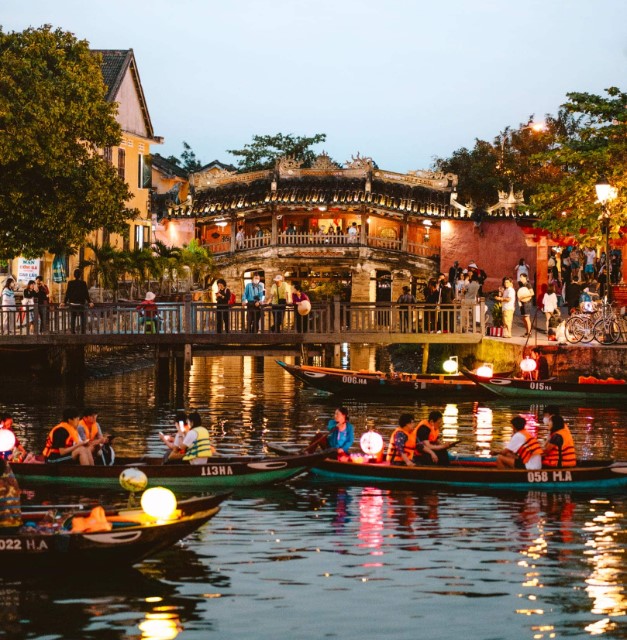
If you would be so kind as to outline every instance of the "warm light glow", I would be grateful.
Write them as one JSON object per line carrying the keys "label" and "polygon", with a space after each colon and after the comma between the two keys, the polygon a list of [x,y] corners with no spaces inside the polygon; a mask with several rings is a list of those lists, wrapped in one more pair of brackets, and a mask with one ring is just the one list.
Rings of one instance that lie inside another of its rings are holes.
{"label": "warm light glow", "polygon": [[182,629],[179,618],[176,614],[154,614],[148,613],[145,620],[141,622],[138,626],[142,634],[141,638],[144,640],[173,640],[178,636]]}
{"label": "warm light glow", "polygon": [[15,436],[11,430],[2,428],[4,429],[0,429],[0,452],[7,452],[12,451],[15,446],[16,439]]}
{"label": "warm light glow", "polygon": [[429,227],[431,227],[433,223],[431,222],[432,221],[427,219],[423,221],[423,225]]}
{"label": "warm light glow", "polygon": [[226,221],[217,221],[216,224],[219,227],[223,228],[227,226],[228,222]]}
{"label": "warm light glow", "polygon": [[529,125],[529,128],[533,130],[534,132],[538,133],[544,131],[546,128],[546,124],[543,122],[536,122],[538,123],[533,123]]}
{"label": "warm light glow", "polygon": [[142,494],[141,501],[141,506],[145,513],[155,518],[162,520],[173,519],[177,504],[176,497],[169,489],[162,487],[154,487],[147,490]]}
{"label": "warm light glow", "polygon": [[606,177],[600,177],[595,186],[597,198],[599,203],[604,204],[616,198],[617,194],[617,189],[611,186]]}
{"label": "warm light glow", "polygon": [[119,481],[122,488],[128,491],[133,492],[143,491],[146,487],[148,482],[147,478],[144,472],[138,469],[132,467],[122,471],[119,477]]}
{"label": "warm light glow", "polygon": [[381,435],[374,431],[368,431],[361,436],[360,441],[360,445],[363,452],[369,455],[377,455],[383,448],[383,439]]}
{"label": "warm light glow", "polygon": [[527,357],[520,362],[520,367],[523,372],[528,373],[535,371],[537,366],[536,362],[533,358]]}
{"label": "warm light glow", "polygon": [[443,369],[446,373],[451,374],[457,374],[459,370],[458,356],[452,356],[443,363]]}
{"label": "warm light glow", "polygon": [[488,363],[484,363],[483,365],[477,368],[476,373],[477,376],[488,378],[492,377],[493,373],[493,366]]}

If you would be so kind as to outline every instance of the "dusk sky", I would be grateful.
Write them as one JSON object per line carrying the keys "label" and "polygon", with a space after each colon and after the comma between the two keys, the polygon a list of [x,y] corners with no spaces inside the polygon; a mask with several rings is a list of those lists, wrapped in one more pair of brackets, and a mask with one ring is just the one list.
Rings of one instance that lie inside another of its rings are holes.
{"label": "dusk sky", "polygon": [[435,156],[446,156],[461,146],[472,146],[475,138],[492,139],[502,128],[555,112],[569,91],[600,93],[611,85],[627,90],[627,0],[450,0],[446,3],[404,0],[220,0],[106,0],[0,0],[0,23],[6,32],[49,23],[74,33],[96,49],[134,49],[155,133],[165,138],[165,144],[151,149],[164,155],[180,154],[183,139],[190,144],[201,161],[235,162],[225,149],[242,147],[255,134],[292,133],[298,135],[327,134],[327,142],[319,147],[342,163],[358,152],[371,157],[383,168],[402,172],[430,167]]}

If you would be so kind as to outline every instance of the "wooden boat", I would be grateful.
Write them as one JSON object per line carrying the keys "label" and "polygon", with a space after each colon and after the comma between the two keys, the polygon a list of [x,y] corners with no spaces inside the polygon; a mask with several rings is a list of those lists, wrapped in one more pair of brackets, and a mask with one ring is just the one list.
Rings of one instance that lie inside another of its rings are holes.
{"label": "wooden boat", "polygon": [[[555,490],[562,491],[621,489],[627,487],[627,461],[615,462],[610,460],[588,461],[579,461],[576,467],[565,469],[544,469],[536,471],[522,470],[497,470],[495,458],[483,458],[472,456],[452,456],[450,466],[416,466],[392,465],[386,462],[371,462],[366,455],[352,454],[351,461],[343,462],[327,458],[313,468],[310,475],[321,479],[341,482],[398,484],[412,486],[432,485],[489,489]],[[285,453],[289,449],[279,444],[271,444],[268,448]]]}
{"label": "wooden boat", "polygon": [[546,400],[548,402],[559,399],[598,400],[623,401],[627,400],[627,384],[625,380],[604,380],[591,377],[580,377],[578,382],[566,382],[553,378],[542,380],[528,380],[496,375],[488,378],[479,376],[463,368],[462,373],[471,381],[495,395],[510,398],[532,398],[538,401]]}
{"label": "wooden boat", "polygon": [[[107,520],[111,519],[112,530],[84,532],[74,532],[66,528],[72,522],[46,524],[28,523],[36,517],[31,513],[23,513],[25,525],[16,530],[2,529],[0,535],[0,575],[13,572],[25,573],[34,571],[40,573],[52,570],[90,572],[95,566],[104,567],[108,571],[117,567],[127,567],[172,545],[196,530],[219,512],[221,503],[229,494],[188,499],[178,503],[179,514],[174,520],[159,521],[145,515],[141,510],[123,509],[107,512]],[[75,513],[73,517],[86,515],[83,513]]]}
{"label": "wooden boat", "polygon": [[377,371],[362,371],[308,366],[290,365],[279,360],[275,361],[289,373],[308,386],[328,392],[347,396],[392,397],[405,396],[419,400],[429,398],[451,396],[458,397],[462,394],[474,397],[481,394],[481,388],[462,375],[442,374],[418,374],[400,373],[388,374]]}
{"label": "wooden boat", "polygon": [[113,466],[90,466],[53,464],[12,463],[12,469],[22,488],[38,483],[83,487],[119,489],[119,476],[126,469],[133,467],[143,472],[148,480],[148,486],[162,486],[175,490],[209,491],[262,485],[285,481],[305,472],[323,459],[324,453],[318,453],[275,457],[231,456],[213,456],[205,465],[177,464],[163,464],[162,457],[151,457],[131,458],[117,457]]}

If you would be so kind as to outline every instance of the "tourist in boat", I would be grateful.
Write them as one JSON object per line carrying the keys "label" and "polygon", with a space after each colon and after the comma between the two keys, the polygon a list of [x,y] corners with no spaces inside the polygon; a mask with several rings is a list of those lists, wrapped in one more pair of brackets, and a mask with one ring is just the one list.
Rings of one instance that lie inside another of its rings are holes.
{"label": "tourist in boat", "polygon": [[542,461],[543,466],[548,467],[561,468],[574,467],[576,464],[576,454],[573,437],[563,418],[559,415],[554,415],[549,419],[550,432],[550,436],[548,441],[544,447],[544,453]]}
{"label": "tourist in boat", "polygon": [[387,461],[395,465],[400,465],[415,466],[414,461],[414,457],[416,453],[416,433],[414,416],[408,413],[402,413],[399,418],[399,427],[394,430],[390,437],[386,458]]}
{"label": "tourist in boat", "polygon": [[543,410],[543,417],[542,421],[545,426],[549,426],[551,418],[555,415],[561,415],[559,406],[555,405],[546,405]]}
{"label": "tourist in boat", "polygon": [[532,349],[532,356],[536,362],[535,379],[538,380],[547,380],[550,376],[550,371],[548,361],[546,357],[537,349]]}
{"label": "tourist in boat", "polygon": [[429,465],[433,464],[444,465],[449,465],[448,449],[448,445],[439,443],[440,430],[443,424],[443,414],[439,411],[431,411],[427,419],[419,422],[416,428],[416,445],[417,449],[420,453],[414,458],[414,462],[419,465]]}
{"label": "tourist in boat", "polygon": [[22,526],[20,498],[20,489],[16,479],[6,459],[0,458],[0,529],[12,529]]}
{"label": "tourist in boat", "polygon": [[194,465],[206,464],[209,457],[216,452],[210,444],[210,438],[208,430],[202,426],[202,422],[200,414],[194,411],[189,414],[181,427],[181,421],[178,422],[180,435],[183,436],[174,445],[168,458],[168,462],[182,462]]}
{"label": "tourist in boat", "polygon": [[497,455],[496,463],[498,468],[503,469],[520,469],[539,470],[542,466],[542,455],[543,451],[536,437],[529,433],[526,429],[526,423],[525,418],[519,415],[514,417],[511,421],[514,433],[507,445]]}
{"label": "tourist in boat", "polygon": [[109,437],[104,435],[98,422],[97,423],[98,413],[94,408],[88,407],[83,410],[81,419],[78,424],[77,430],[79,437],[82,441],[89,441],[92,453],[95,463],[102,455],[104,445],[109,443]]}
{"label": "tourist in boat", "polygon": [[[3,458],[8,461],[20,462],[23,461],[27,454],[26,450],[14,433],[15,441],[15,445],[11,451],[0,451],[0,458]],[[6,429],[13,432],[13,419],[12,415],[7,413],[0,418],[0,429]]]}
{"label": "tourist in boat", "polygon": [[66,408],[63,413],[62,421],[49,432],[42,455],[47,463],[78,463],[82,465],[94,465],[94,461],[90,446],[90,442],[81,440],[77,430],[80,419],[80,412],[73,408]]}
{"label": "tourist in boat", "polygon": [[329,420],[327,427],[327,446],[337,450],[338,460],[346,456],[354,441],[354,426],[349,421],[348,409],[342,406],[337,408],[334,413],[334,419]]}

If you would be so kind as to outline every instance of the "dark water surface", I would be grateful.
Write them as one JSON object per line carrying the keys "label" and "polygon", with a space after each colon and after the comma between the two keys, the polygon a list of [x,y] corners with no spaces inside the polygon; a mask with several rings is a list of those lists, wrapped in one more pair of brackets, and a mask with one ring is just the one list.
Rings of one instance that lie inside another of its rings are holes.
{"label": "dark water surface", "polygon": [[[627,638],[627,497],[623,494],[559,494],[539,492],[479,492],[424,489],[411,491],[372,486],[340,487],[303,480],[285,486],[237,493],[208,525],[176,547],[129,570],[94,573],[86,566],[84,579],[45,575],[25,582],[0,580],[0,638],[257,638],[316,638],[472,639]],[[304,441],[332,415],[337,399],[302,388],[268,357],[196,357],[182,396],[157,398],[152,368],[56,387],[5,378],[0,392],[0,406],[14,414],[18,436],[31,448],[41,447],[47,430],[57,422],[64,404],[91,404],[99,408],[101,425],[119,435],[117,451],[122,454],[162,452],[157,433],[169,429],[177,403],[198,409],[221,451],[261,453],[267,440]],[[433,407],[445,411],[444,439],[460,439],[459,453],[478,453],[502,446],[510,436],[509,421],[518,412],[533,414],[541,407],[492,401],[423,405],[401,402],[371,403],[346,401],[358,433],[374,425],[387,437],[398,414],[409,409],[421,418]],[[573,405],[562,408],[583,457],[627,459],[627,408],[581,407]],[[36,491],[26,499],[76,500],[76,495]]]}

